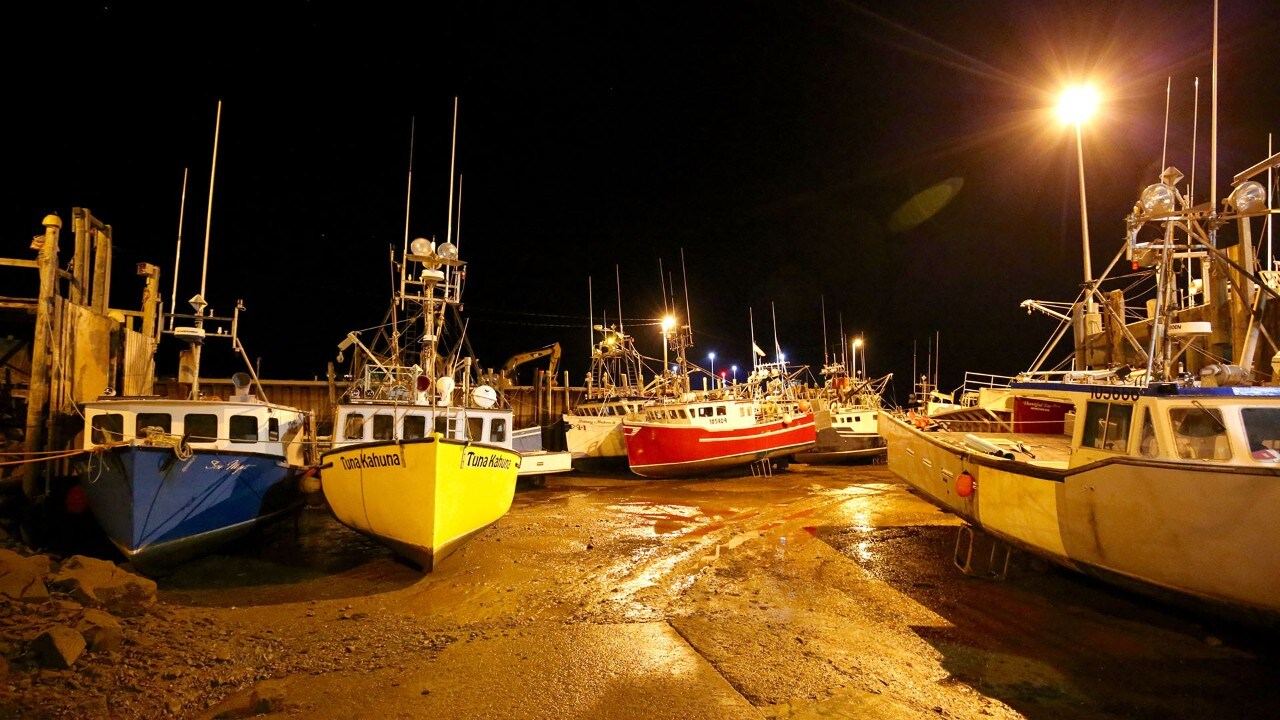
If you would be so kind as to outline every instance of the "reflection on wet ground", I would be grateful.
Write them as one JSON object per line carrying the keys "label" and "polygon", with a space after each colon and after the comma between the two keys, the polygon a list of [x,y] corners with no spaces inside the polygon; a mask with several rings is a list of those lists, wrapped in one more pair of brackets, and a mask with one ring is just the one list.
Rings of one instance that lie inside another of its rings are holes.
{"label": "reflection on wet ground", "polygon": [[[546,488],[521,489],[509,514],[426,575],[396,560],[388,550],[313,509],[221,555],[198,561],[160,580],[163,599],[171,603],[240,608],[339,599],[364,602],[372,619],[393,611],[407,624],[445,629],[462,639],[422,674],[457,678],[453,695],[432,699],[443,709],[487,706],[490,697],[466,682],[481,660],[512,664],[504,651],[568,674],[556,681],[586,709],[607,701],[592,694],[599,679],[574,673],[583,663],[608,676],[638,649],[618,641],[617,656],[575,645],[572,657],[562,657],[567,638],[599,635],[647,638],[655,657],[677,655],[692,664],[699,683],[681,691],[726,702],[726,691],[754,713],[722,715],[766,718],[867,717],[1132,718],[1273,717],[1280,704],[1280,667],[1273,639],[1201,616],[1184,614],[1018,555],[1004,583],[963,577],[951,564],[958,521],[909,494],[882,466],[794,466],[776,476],[654,481],[615,475],[568,474],[549,478]],[[615,717],[711,717],[668,708],[655,695],[653,707],[605,713]],[[561,717],[575,714],[540,696],[521,701],[528,717]],[[367,690],[352,676],[309,690],[306,699]],[[628,680],[669,690],[672,677],[660,674]]]}

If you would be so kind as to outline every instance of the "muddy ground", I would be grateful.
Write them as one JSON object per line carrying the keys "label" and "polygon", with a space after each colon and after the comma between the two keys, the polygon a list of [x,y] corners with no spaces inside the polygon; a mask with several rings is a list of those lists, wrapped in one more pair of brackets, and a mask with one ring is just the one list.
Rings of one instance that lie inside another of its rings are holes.
{"label": "muddy ground", "polygon": [[148,615],[123,621],[126,643],[115,653],[85,653],[70,670],[36,670],[21,660],[22,642],[74,608],[56,599],[37,607],[0,606],[0,649],[12,660],[0,670],[0,718],[240,717],[257,710],[279,717],[392,718],[1268,718],[1280,716],[1280,658],[1274,633],[1171,609],[1015,555],[1008,581],[966,578],[950,563],[958,522],[908,493],[882,466],[795,466],[770,478],[663,481],[571,474],[551,478],[546,488],[521,490],[510,513],[425,576],[316,509],[222,555],[197,561],[160,580],[160,603]]}

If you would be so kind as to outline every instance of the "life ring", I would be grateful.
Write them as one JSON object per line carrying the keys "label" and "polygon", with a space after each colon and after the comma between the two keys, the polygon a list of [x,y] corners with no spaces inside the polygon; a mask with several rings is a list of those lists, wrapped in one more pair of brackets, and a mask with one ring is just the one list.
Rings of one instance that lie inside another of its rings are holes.
{"label": "life ring", "polygon": [[809,401],[802,398],[797,404],[798,410],[802,413],[807,413],[811,407]]}

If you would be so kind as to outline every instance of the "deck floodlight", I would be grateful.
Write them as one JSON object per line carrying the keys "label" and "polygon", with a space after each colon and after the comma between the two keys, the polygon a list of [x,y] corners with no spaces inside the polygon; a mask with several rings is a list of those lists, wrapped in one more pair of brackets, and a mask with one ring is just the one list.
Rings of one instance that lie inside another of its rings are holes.
{"label": "deck floodlight", "polygon": [[1059,116],[1065,122],[1078,125],[1089,118],[1095,110],[1099,102],[1098,93],[1091,87],[1086,85],[1069,88],[1061,95],[1058,107]]}
{"label": "deck floodlight", "polygon": [[458,252],[457,247],[452,243],[446,242],[439,245],[436,250],[439,257],[446,260],[455,260],[458,256]]}
{"label": "deck floodlight", "polygon": [[1140,203],[1145,215],[1166,215],[1174,212],[1176,195],[1172,187],[1164,183],[1157,183],[1148,186],[1141,192]]}
{"label": "deck floodlight", "polygon": [[435,254],[435,249],[433,244],[427,239],[422,237],[414,239],[410,245],[410,250],[411,254],[421,256],[430,256]]}
{"label": "deck floodlight", "polygon": [[1246,181],[1236,188],[1227,199],[1228,204],[1238,212],[1247,213],[1266,207],[1266,201],[1267,195],[1265,187],[1260,183],[1255,181]]}

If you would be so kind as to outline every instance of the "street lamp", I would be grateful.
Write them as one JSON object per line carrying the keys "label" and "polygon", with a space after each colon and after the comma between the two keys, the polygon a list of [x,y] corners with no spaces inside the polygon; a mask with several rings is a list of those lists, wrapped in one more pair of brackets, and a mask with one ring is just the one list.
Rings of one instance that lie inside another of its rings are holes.
{"label": "street lamp", "polygon": [[710,361],[710,373],[713,379],[714,384],[715,368],[714,364],[716,356],[715,352],[711,352],[707,355]]}
{"label": "street lamp", "polygon": [[[863,345],[863,339],[861,337],[853,339],[852,343],[853,357],[852,369],[854,372],[854,376],[857,377],[858,351]],[[863,371],[865,375],[865,351],[864,349]]]}
{"label": "street lamp", "polygon": [[1088,85],[1066,89],[1063,93],[1058,104],[1059,117],[1065,122],[1074,124],[1076,132],[1081,213],[1084,277],[1086,289],[1086,312],[1092,308],[1092,287],[1093,283],[1091,263],[1082,143],[1082,123],[1092,115],[1098,105],[1099,97],[1096,91]]}
{"label": "street lamp", "polygon": [[733,374],[733,382],[736,386],[737,379],[736,381],[736,374],[738,370],[738,366],[736,365],[732,365],[731,370]]}

